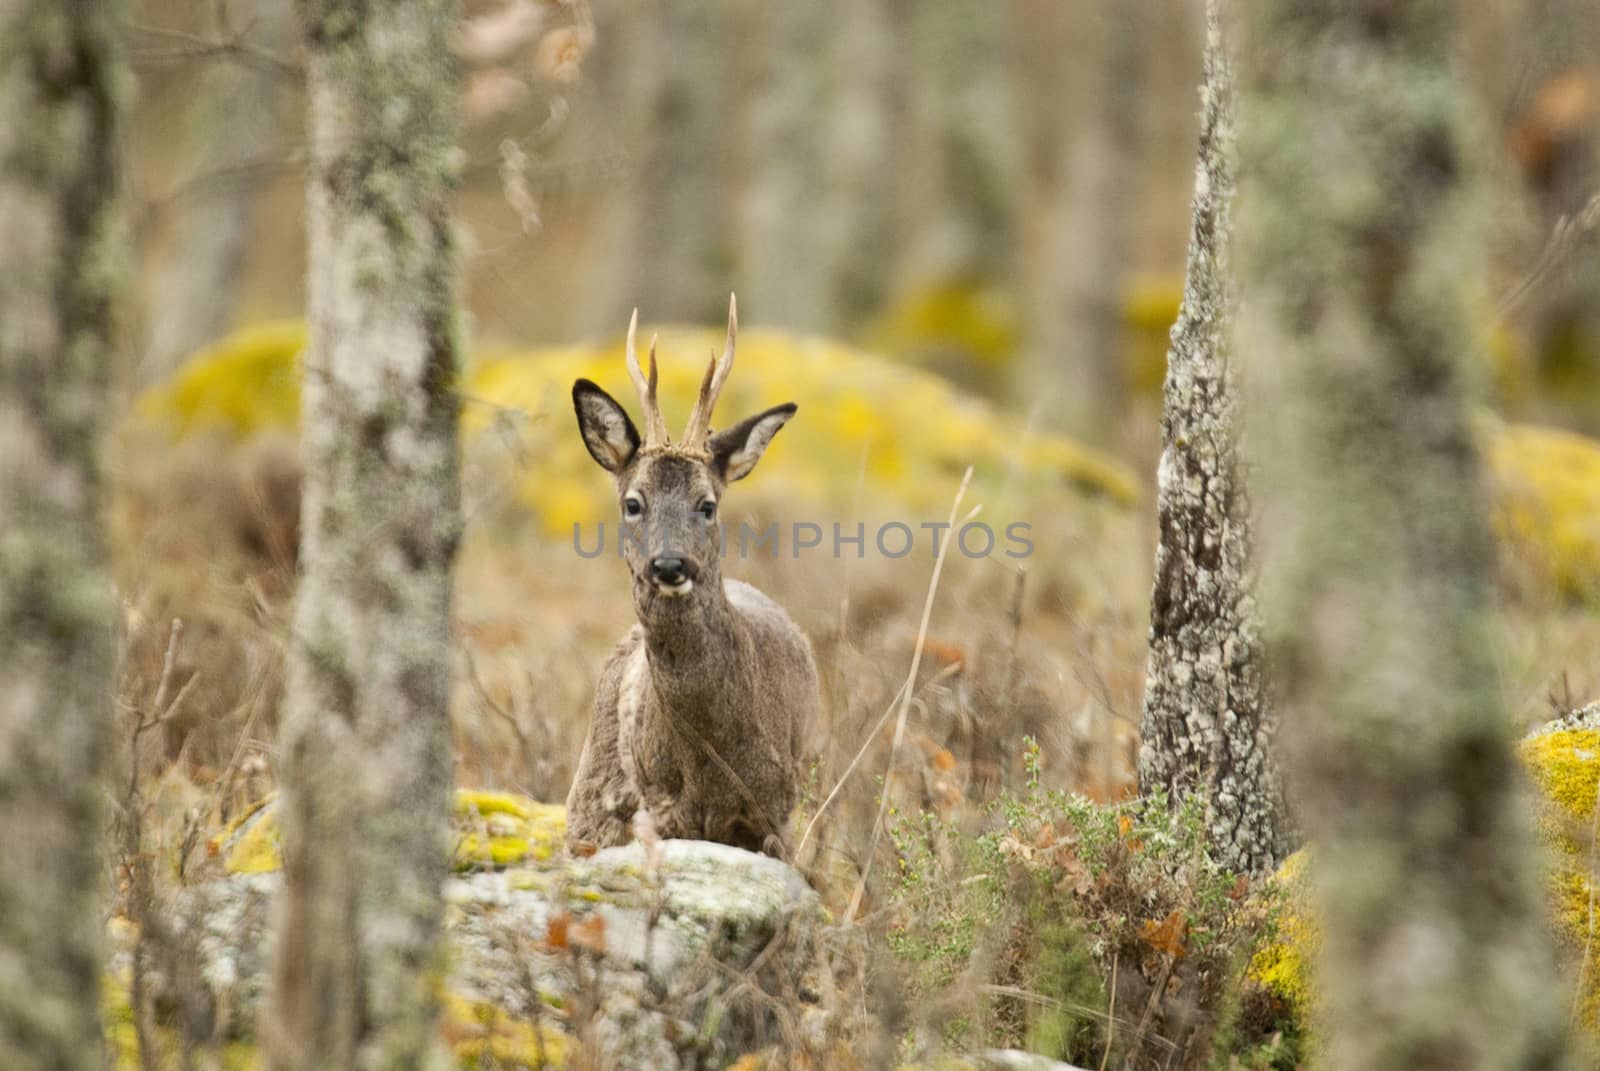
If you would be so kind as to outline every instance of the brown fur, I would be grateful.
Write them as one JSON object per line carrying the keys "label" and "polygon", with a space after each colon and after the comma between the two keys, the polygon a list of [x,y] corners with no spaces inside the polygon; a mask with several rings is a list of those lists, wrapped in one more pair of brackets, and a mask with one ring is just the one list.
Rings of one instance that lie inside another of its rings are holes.
{"label": "brown fur", "polygon": [[[624,554],[632,574],[638,622],[609,658],[597,686],[593,716],[568,801],[568,848],[613,846],[630,840],[635,812],[647,809],[661,837],[713,840],[786,858],[790,848],[789,817],[796,803],[806,740],[821,704],[811,644],[781,607],[748,583],[721,579],[719,527],[700,510],[720,503],[725,484],[746,474],[795,407],[779,406],[685,447],[641,440],[622,407],[592,383],[578,381],[573,396],[585,442],[598,462],[614,474],[625,517]],[[688,588],[674,591],[653,579],[652,562],[665,557],[681,561]],[[637,498],[639,516],[628,518],[625,503]]]}

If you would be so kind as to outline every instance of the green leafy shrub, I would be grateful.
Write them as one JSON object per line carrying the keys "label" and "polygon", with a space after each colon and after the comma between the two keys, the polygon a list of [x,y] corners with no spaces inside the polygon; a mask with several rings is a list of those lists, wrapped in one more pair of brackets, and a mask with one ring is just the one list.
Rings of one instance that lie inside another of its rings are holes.
{"label": "green leafy shrub", "polygon": [[890,945],[910,966],[916,997],[944,1008],[959,1000],[962,986],[982,1044],[1020,1044],[1050,1057],[1094,1065],[1109,1048],[1120,1066],[1205,1067],[1219,1032],[1255,1048],[1257,1031],[1238,1022],[1253,986],[1243,972],[1255,948],[1272,933],[1276,904],[1270,882],[1257,887],[1215,863],[1207,853],[1203,806],[1192,802],[1174,806],[1161,796],[1107,804],[1041,785],[1037,745],[1028,741],[1026,788],[998,798],[981,833],[965,835],[946,819],[928,813],[895,817],[890,829],[897,867],[892,890]]}

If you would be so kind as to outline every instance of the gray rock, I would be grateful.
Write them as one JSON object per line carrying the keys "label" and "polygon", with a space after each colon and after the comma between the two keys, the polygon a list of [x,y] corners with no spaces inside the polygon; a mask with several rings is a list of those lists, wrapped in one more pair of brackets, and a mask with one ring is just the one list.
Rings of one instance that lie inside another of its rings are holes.
{"label": "gray rock", "polygon": [[[732,1056],[778,1043],[820,1042],[828,1034],[818,940],[825,915],[816,894],[794,869],[772,858],[705,841],[664,841],[647,851],[640,843],[603,851],[587,859],[558,858],[525,868],[458,874],[445,887],[451,1013],[492,1018],[559,1035],[597,1051],[604,1066],[681,1069],[723,1066]],[[249,1038],[264,991],[270,955],[271,902],[280,882],[276,873],[225,876],[186,890],[168,913],[177,952],[160,963],[185,962],[184,969],[154,968],[153,991],[192,1003],[196,994],[174,992],[173,977],[203,987],[213,1015],[225,1017],[228,1039]],[[126,970],[131,961],[130,932],[112,930],[120,946],[113,968]]]}

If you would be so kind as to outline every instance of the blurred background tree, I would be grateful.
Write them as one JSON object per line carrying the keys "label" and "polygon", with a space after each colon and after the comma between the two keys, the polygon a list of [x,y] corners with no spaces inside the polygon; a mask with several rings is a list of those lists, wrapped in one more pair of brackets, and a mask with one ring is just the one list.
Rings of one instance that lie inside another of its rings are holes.
{"label": "blurred background tree", "polygon": [[116,607],[102,541],[100,459],[113,357],[113,309],[126,261],[121,203],[123,121],[128,92],[124,8],[111,0],[40,0],[0,6],[0,236],[9,265],[0,282],[0,717],[0,839],[7,861],[0,869],[0,1058],[17,1071],[92,1071],[103,1066],[99,1006],[105,868],[101,851],[106,772],[112,743],[112,688]]}
{"label": "blurred background tree", "polygon": [[1342,1068],[1563,1067],[1568,1011],[1556,993],[1553,947],[1542,920],[1528,811],[1498,679],[1501,643],[1485,482],[1470,411],[1481,379],[1485,193],[1473,155],[1472,112],[1452,54],[1458,6],[1442,0],[1363,10],[1339,1],[1250,0],[1241,5],[1240,168],[1241,353],[1245,355],[1270,540],[1264,579],[1275,686],[1283,701],[1282,743],[1311,848],[1322,940],[1318,974],[1327,1063]]}
{"label": "blurred background tree", "polygon": [[[1151,456],[1155,393],[1182,286],[1200,38],[1198,6],[1003,4],[820,3],[797,11],[739,0],[592,0],[592,18],[545,0],[468,0],[465,13],[475,27],[464,136],[464,295],[481,345],[567,342],[616,332],[636,303],[648,319],[713,321],[726,291],[740,289],[751,321],[851,338],[1030,408],[1045,383],[1058,402],[1038,413],[1045,425]],[[150,378],[203,337],[244,322],[299,314],[305,242],[295,203],[304,153],[295,130],[302,61],[282,40],[280,5],[220,0],[142,0],[135,12],[142,91],[134,117],[136,219],[144,289],[136,346]],[[1577,386],[1600,361],[1583,340],[1594,302],[1585,274],[1600,258],[1596,212],[1585,218],[1600,145],[1591,20],[1569,0],[1498,0],[1463,15],[1463,36],[1481,109],[1493,118],[1485,151],[1506,199],[1494,239],[1496,292],[1477,314],[1496,326],[1497,385],[1512,414],[1554,417],[1582,431],[1600,429]],[[1544,256],[1562,216],[1575,220],[1557,258]]]}
{"label": "blurred background tree", "polygon": [[271,1012],[265,1029],[271,1067],[283,1071],[317,1068],[426,1069],[443,1065],[437,1030],[442,892],[450,846],[446,823],[453,777],[449,718],[452,570],[460,538],[457,380],[461,339],[458,319],[454,219],[461,68],[452,48],[459,12],[454,0],[411,0],[374,7],[345,0],[313,0],[299,8],[308,79],[310,170],[307,197],[312,259],[308,290],[309,331],[303,369],[304,530],[279,751],[282,794],[284,888],[279,898]]}

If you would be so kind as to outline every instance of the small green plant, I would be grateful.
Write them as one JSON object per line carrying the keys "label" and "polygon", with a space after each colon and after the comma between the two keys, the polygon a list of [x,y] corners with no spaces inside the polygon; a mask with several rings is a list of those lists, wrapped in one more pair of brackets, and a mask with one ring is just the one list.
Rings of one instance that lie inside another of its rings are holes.
{"label": "small green plant", "polygon": [[965,1002],[973,1025],[952,1039],[960,1045],[1021,1044],[1044,1055],[1095,1065],[1109,1048],[1120,1066],[1203,1067],[1211,1058],[1211,1040],[1221,1031],[1230,1032],[1243,1004],[1243,965],[1271,929],[1275,911],[1270,890],[1224,870],[1208,855],[1203,802],[1191,800],[1175,805],[1161,795],[1108,804],[1044,786],[1038,746],[1030,738],[1024,752],[1025,783],[1020,791],[1003,793],[985,810],[979,830],[964,832],[948,819],[928,813],[893,816],[890,832],[895,858],[889,945],[909,965],[915,996],[946,1007]]}

